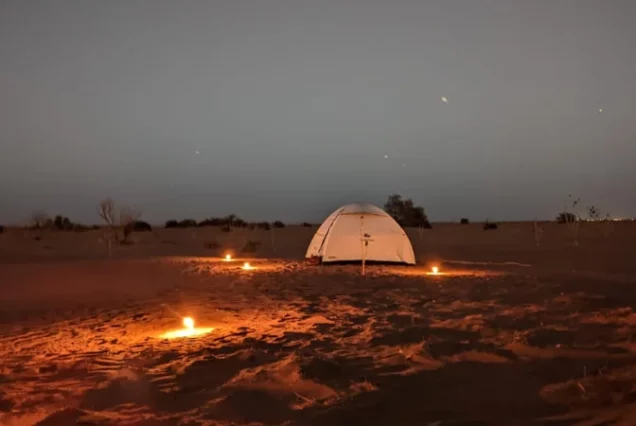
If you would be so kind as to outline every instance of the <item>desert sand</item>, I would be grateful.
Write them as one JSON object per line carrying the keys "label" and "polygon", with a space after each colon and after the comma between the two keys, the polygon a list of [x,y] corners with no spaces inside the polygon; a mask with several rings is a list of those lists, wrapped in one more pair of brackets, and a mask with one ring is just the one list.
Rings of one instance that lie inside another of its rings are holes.
{"label": "desert sand", "polygon": [[[539,234],[532,223],[506,223],[492,231],[483,231],[480,225],[439,224],[431,230],[408,229],[419,264],[414,267],[371,265],[363,278],[357,265],[319,266],[303,261],[304,251],[316,228],[295,226],[271,231],[237,229],[228,234],[213,228],[173,229],[134,234],[132,245],[114,246],[110,257],[99,231],[63,232],[8,229],[0,235],[0,425],[241,425],[245,424],[330,425],[636,425],[636,250],[636,222],[626,223],[582,223],[576,235],[566,226],[542,222]],[[197,326],[214,328],[203,336],[176,339],[162,338],[164,332],[179,328],[183,317],[194,317]],[[254,253],[239,253],[248,240],[261,243]],[[231,249],[237,260],[227,263],[218,258]],[[442,275],[428,275],[432,264],[440,265]],[[247,272],[239,267],[245,260],[256,268]]]}

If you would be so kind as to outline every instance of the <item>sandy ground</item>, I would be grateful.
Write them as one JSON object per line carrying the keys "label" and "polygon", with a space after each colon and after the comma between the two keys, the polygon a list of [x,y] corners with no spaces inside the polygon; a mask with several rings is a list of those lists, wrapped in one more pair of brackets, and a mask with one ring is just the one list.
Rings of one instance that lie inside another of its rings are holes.
{"label": "sandy ground", "polygon": [[[506,224],[496,231],[482,231],[479,225],[441,225],[430,231],[409,230],[420,264],[416,267],[370,266],[364,278],[358,266],[314,266],[301,260],[314,228],[292,227],[272,232],[239,230],[228,234],[210,230],[166,230],[136,235],[133,245],[114,247],[110,258],[97,230],[84,233],[39,233],[11,228],[0,236],[0,425],[227,425],[240,424],[339,425],[636,425],[636,263],[632,247],[636,229],[632,224],[584,224],[575,239],[569,228],[545,223],[538,246],[532,224]],[[248,260],[257,268],[249,272],[215,258],[229,248],[237,252],[249,240],[262,243]],[[183,316],[192,316],[200,326],[215,328],[211,333],[196,338],[164,339],[162,333],[180,327]],[[444,274],[435,277],[427,274],[431,262],[439,262]]]}

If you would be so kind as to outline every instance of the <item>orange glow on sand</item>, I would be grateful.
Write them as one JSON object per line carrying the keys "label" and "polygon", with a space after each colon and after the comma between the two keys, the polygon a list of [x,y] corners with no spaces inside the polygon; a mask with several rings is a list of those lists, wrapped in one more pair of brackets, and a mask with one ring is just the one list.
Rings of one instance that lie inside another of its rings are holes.
{"label": "orange glow on sand", "polygon": [[445,275],[444,273],[440,272],[439,267],[440,266],[434,265],[436,266],[432,266],[430,271],[426,272],[426,275],[432,275],[434,276]]}
{"label": "orange glow on sand", "polygon": [[193,317],[184,317],[183,322],[184,328],[167,332],[162,335],[161,334],[161,338],[168,339],[180,338],[201,336],[210,332],[214,330],[214,328],[199,328],[195,327],[195,323]]}

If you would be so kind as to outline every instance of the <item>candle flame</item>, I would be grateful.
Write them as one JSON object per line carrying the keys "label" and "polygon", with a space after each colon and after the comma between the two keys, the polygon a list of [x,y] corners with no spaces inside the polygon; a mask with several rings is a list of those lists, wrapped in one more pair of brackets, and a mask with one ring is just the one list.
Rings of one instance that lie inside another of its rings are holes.
{"label": "candle flame", "polygon": [[199,327],[195,328],[195,320],[191,317],[184,317],[182,321],[184,328],[175,330],[169,331],[161,335],[160,337],[165,339],[186,338],[201,336],[211,332],[215,329],[211,327],[203,328]]}
{"label": "candle flame", "polygon": [[183,324],[186,329],[193,330],[194,328],[194,322],[193,318],[189,317],[185,317],[184,319],[183,317]]}

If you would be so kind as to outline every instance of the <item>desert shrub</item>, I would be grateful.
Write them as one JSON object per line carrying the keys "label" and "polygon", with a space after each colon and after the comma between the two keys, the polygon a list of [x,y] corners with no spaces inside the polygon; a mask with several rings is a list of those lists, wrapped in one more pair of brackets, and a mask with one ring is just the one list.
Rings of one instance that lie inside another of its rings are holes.
{"label": "desert shrub", "polygon": [[254,241],[248,240],[245,244],[241,250],[241,252],[246,253],[252,253],[256,252],[259,248],[261,244],[262,243],[258,241]]}
{"label": "desert shrub", "polygon": [[248,225],[248,223],[244,220],[240,218],[236,217],[235,217],[232,223],[233,228],[234,227],[241,228],[246,228]]}
{"label": "desert shrub", "polygon": [[164,228],[168,229],[172,228],[176,228],[179,227],[179,222],[176,220],[169,220],[165,222]]}
{"label": "desert shrub", "polygon": [[170,220],[166,221],[164,227],[168,229],[171,228],[188,228],[195,227],[197,226],[197,222],[195,220],[191,219],[185,219],[180,221],[174,220]]}
{"label": "desert shrub", "polygon": [[222,218],[211,218],[205,219],[197,224],[196,226],[201,227],[213,226],[214,227],[222,227],[224,232],[229,232],[232,228],[236,227],[240,228],[249,226],[247,222],[233,214],[232,214]]}
{"label": "desert shrub", "polygon": [[0,225],[0,234],[2,234],[4,232],[5,228],[3,225]]}
{"label": "desert shrub", "polygon": [[461,218],[460,220],[460,224],[464,225],[469,224],[469,219],[467,218]]}
{"label": "desert shrub", "polygon": [[56,215],[53,221],[53,227],[58,230],[72,230],[75,226],[76,225],[72,223],[69,218],[61,215]]}
{"label": "desert shrub", "polygon": [[303,227],[313,227],[313,225],[312,224],[307,222],[304,222],[300,225]]}
{"label": "desert shrub", "polygon": [[205,219],[201,221],[196,225],[199,227],[207,227],[214,226],[216,227],[224,225],[225,223],[224,219],[220,218],[215,218],[211,218]]}
{"label": "desert shrub", "polygon": [[419,227],[427,229],[432,229],[432,225],[430,223],[423,207],[415,205],[411,199],[403,199],[401,195],[395,194],[388,197],[388,199],[384,206],[385,211],[392,217],[393,217],[400,226],[405,227]]}
{"label": "desert shrub", "polygon": [[144,221],[140,220],[136,220],[126,225],[133,232],[151,232],[152,228],[150,224]]}
{"label": "desert shrub", "polygon": [[185,219],[178,222],[178,227],[183,228],[192,228],[197,226],[197,224],[196,220],[192,219]]}
{"label": "desert shrub", "polygon": [[578,221],[578,218],[576,214],[569,212],[563,212],[559,213],[556,219],[557,223],[560,224],[573,223]]}
{"label": "desert shrub", "polygon": [[274,221],[272,225],[275,228],[284,228],[287,226],[281,221],[277,221],[279,220],[275,221]]}
{"label": "desert shrub", "polygon": [[492,223],[486,222],[483,226],[483,230],[494,230],[498,229],[498,227],[496,223]]}
{"label": "desert shrub", "polygon": [[260,222],[257,224],[257,228],[260,229],[270,231],[272,227],[270,223],[268,222]]}

